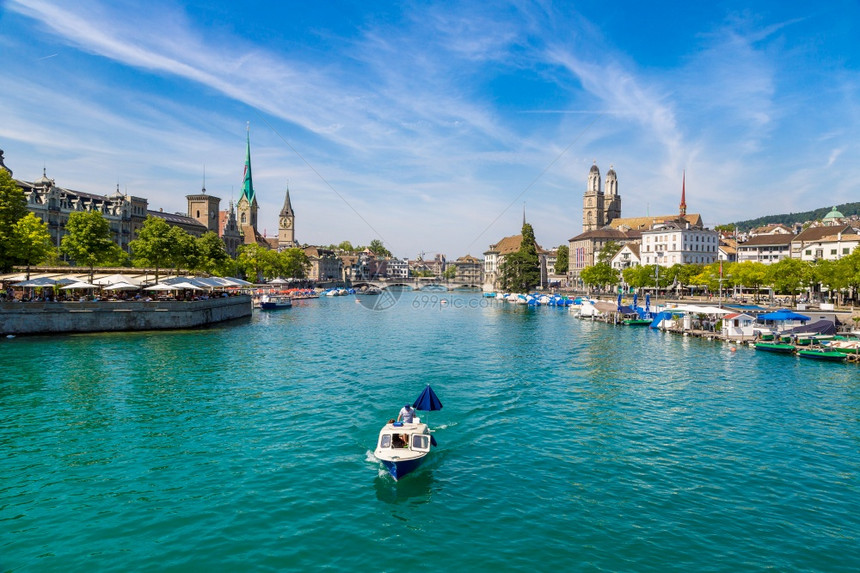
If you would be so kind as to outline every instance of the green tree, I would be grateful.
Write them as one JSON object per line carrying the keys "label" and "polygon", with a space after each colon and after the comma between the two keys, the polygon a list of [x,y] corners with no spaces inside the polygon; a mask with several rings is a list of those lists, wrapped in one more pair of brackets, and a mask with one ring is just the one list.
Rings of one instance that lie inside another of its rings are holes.
{"label": "green tree", "polygon": [[200,255],[196,239],[183,229],[177,226],[172,226],[169,231],[168,235],[171,241],[171,249],[170,258],[172,265],[176,270],[180,275],[183,268],[187,269],[190,271],[198,267],[200,260]]}
{"label": "green tree", "polygon": [[773,287],[775,291],[780,294],[790,294],[794,303],[797,293],[803,290],[810,278],[810,264],[799,259],[789,258],[784,258],[777,262],[768,266],[765,278],[766,283]]}
{"label": "green tree", "polygon": [[560,245],[557,250],[557,255],[555,267],[555,274],[564,274],[568,272],[569,268],[569,245]]}
{"label": "green tree", "polygon": [[345,252],[355,252],[355,249],[350,241],[343,241],[337,245],[333,245],[333,250],[341,250]]}
{"label": "green tree", "polygon": [[5,169],[0,168],[0,272],[11,272],[13,265],[19,261],[14,254],[12,245],[15,240],[13,236],[15,223],[27,215],[27,201],[23,191],[15,182]]}
{"label": "green tree", "polygon": [[443,278],[444,278],[448,281],[454,279],[457,273],[457,267],[452,264],[446,267],[442,274]]}
{"label": "green tree", "polygon": [[742,286],[754,289],[754,301],[758,303],[759,292],[759,288],[766,283],[767,267],[764,263],[749,261],[735,264],[731,270],[734,276],[735,283]]}
{"label": "green tree", "polygon": [[223,241],[214,231],[209,231],[196,240],[196,246],[199,258],[198,259],[197,270],[207,273],[211,275],[224,276],[229,272],[232,260],[227,252]]}
{"label": "green tree", "polygon": [[29,281],[31,266],[38,264],[47,258],[51,253],[53,249],[47,225],[38,217],[32,213],[28,214],[13,224],[11,250],[13,255],[17,260],[26,265],[26,277]]}
{"label": "green tree", "polygon": [[623,245],[615,241],[611,240],[604,244],[604,245],[599,252],[597,257],[598,263],[609,263],[614,256],[616,255]]}
{"label": "green tree", "polygon": [[834,266],[838,284],[841,289],[850,289],[855,298],[860,285],[860,246],[850,254],[838,260]]}
{"label": "green tree", "polygon": [[500,266],[500,283],[503,290],[522,292],[529,292],[540,284],[540,262],[537,251],[537,246],[533,229],[530,224],[524,223],[522,229],[522,238],[519,250],[505,256]]}
{"label": "green tree", "polygon": [[173,246],[171,234],[171,227],[163,218],[148,216],[136,239],[130,242],[134,262],[135,266],[153,266],[155,270],[155,281],[159,282],[159,271],[167,266],[172,262]]}
{"label": "green tree", "polygon": [[733,224],[724,224],[722,225],[716,225],[714,228],[715,231],[720,232],[726,232],[730,233],[735,231],[737,227]]}
{"label": "green tree", "polygon": [[300,279],[306,278],[312,266],[309,258],[302,248],[292,248],[286,249],[278,253],[280,275],[286,277]]}
{"label": "green tree", "polygon": [[61,240],[61,251],[73,260],[75,264],[89,267],[89,278],[92,283],[95,266],[120,257],[121,248],[113,242],[109,223],[99,211],[71,212],[66,227],[67,234]]}
{"label": "green tree", "polygon": [[240,245],[237,261],[237,267],[244,275],[246,279],[255,282],[275,277],[279,274],[280,268],[279,261],[277,253],[264,248],[257,244]]}
{"label": "green tree", "polygon": [[581,277],[584,283],[592,286],[596,286],[602,289],[606,286],[615,285],[619,283],[619,279],[618,272],[607,262],[600,262],[595,265],[584,268],[581,272]]}
{"label": "green tree", "polygon": [[372,240],[368,249],[372,252],[379,257],[385,257],[390,258],[392,255],[390,251],[385,247],[381,240],[377,239]]}

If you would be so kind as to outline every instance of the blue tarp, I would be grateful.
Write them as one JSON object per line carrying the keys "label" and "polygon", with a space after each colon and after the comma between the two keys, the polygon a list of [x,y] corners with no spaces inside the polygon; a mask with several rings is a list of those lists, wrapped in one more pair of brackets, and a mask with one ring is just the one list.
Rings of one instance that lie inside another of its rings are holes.
{"label": "blue tarp", "polygon": [[796,313],[788,309],[783,308],[771,313],[762,314],[757,317],[758,320],[771,320],[776,321],[795,320],[806,321],[810,320],[810,317]]}
{"label": "blue tarp", "polygon": [[664,311],[655,315],[649,328],[657,328],[662,321],[671,318],[673,314],[672,312]]}
{"label": "blue tarp", "polygon": [[427,411],[432,411],[441,410],[443,406],[441,402],[429,385],[427,385],[413,404],[413,406],[416,410]]}

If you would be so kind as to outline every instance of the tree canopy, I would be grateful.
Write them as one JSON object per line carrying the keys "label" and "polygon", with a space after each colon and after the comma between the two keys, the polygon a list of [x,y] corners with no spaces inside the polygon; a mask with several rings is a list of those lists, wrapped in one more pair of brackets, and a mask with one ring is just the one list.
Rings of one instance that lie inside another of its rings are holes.
{"label": "tree canopy", "polygon": [[568,272],[569,268],[569,245],[560,245],[557,250],[557,256],[555,266],[555,274],[564,274]]}
{"label": "tree canopy", "polygon": [[138,234],[138,238],[130,242],[134,262],[135,266],[153,266],[155,270],[155,281],[159,281],[159,271],[169,265],[174,251],[173,237],[171,235],[171,227],[163,218],[148,216]]}
{"label": "tree canopy", "polygon": [[522,240],[518,251],[505,255],[500,267],[500,285],[503,290],[522,292],[529,292],[540,284],[540,264],[534,232],[530,224],[524,223],[522,229]]}
{"label": "tree canopy", "polygon": [[114,261],[122,258],[121,248],[113,242],[109,223],[100,211],[78,211],[70,213],[66,228],[67,233],[61,241],[61,251],[74,261],[76,265],[88,266],[90,270],[90,280],[92,280],[95,265],[108,261]]}
{"label": "tree canopy", "polygon": [[14,253],[14,224],[27,215],[27,201],[23,191],[15,182],[5,169],[0,168],[0,272],[9,272],[19,260]]}
{"label": "tree canopy", "polygon": [[26,265],[26,279],[30,279],[30,267],[38,264],[47,258],[53,251],[50,234],[47,225],[38,217],[32,213],[28,213],[25,217],[21,218],[13,225],[11,251],[12,255],[20,262]]}

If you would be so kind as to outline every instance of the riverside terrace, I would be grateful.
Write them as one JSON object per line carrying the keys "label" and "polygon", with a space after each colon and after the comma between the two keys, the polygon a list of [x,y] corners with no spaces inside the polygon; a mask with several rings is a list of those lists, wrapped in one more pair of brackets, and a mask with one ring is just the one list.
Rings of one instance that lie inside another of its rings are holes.
{"label": "riverside terrace", "polygon": [[[149,286],[137,282],[136,276],[104,275],[94,279],[95,284],[83,282],[82,275],[34,276],[28,281],[19,281],[20,275],[1,276],[4,300],[0,305],[0,333],[7,335],[112,331],[130,331],[192,328],[250,316],[252,311],[251,297],[240,290],[251,283],[234,279],[205,279],[174,277],[171,284],[160,283]],[[93,294],[97,289],[106,296],[97,296]],[[179,293],[171,297],[165,293]]]}

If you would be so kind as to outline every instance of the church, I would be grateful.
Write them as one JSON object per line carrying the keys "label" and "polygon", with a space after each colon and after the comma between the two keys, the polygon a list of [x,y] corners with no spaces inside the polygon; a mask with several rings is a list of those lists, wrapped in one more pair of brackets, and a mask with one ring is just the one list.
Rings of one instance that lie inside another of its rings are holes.
{"label": "church", "polygon": [[[647,234],[652,230],[670,223],[682,228],[698,231],[703,231],[702,217],[698,214],[686,214],[685,183],[682,183],[681,201],[678,214],[623,218],[617,173],[611,165],[603,186],[601,186],[601,173],[595,161],[588,174],[586,189],[583,195],[583,232],[569,240],[569,267],[568,276],[571,284],[578,285],[581,271],[585,268],[596,264],[598,255],[606,244],[612,242],[620,244],[636,243],[641,245],[643,233]],[[661,249],[659,258],[647,263],[667,264],[671,262],[710,262],[710,258],[699,260],[688,260],[691,255],[685,252],[682,256],[669,256],[664,253],[667,249]],[[709,233],[708,241],[713,240]]]}
{"label": "church", "polygon": [[231,200],[229,210],[219,211],[220,199],[206,194],[205,183],[201,193],[187,196],[188,204],[188,215],[218,234],[224,242],[228,253],[235,258],[240,245],[256,244],[266,249],[281,250],[298,246],[295,236],[295,216],[290,199],[289,187],[287,187],[284,203],[279,215],[279,228],[277,238],[267,238],[258,231],[258,204],[253,183],[250,146],[250,134],[248,130],[246,141],[246,154],[241,195],[234,208]]}

